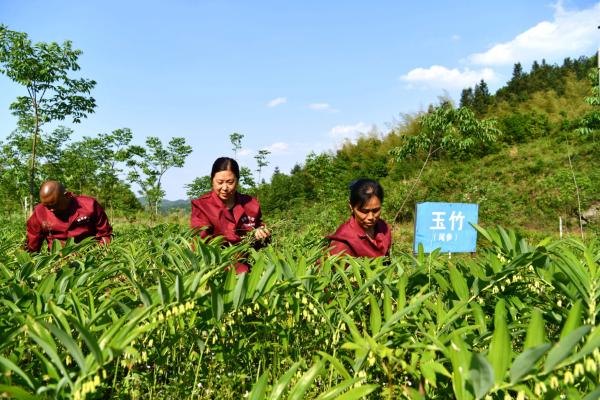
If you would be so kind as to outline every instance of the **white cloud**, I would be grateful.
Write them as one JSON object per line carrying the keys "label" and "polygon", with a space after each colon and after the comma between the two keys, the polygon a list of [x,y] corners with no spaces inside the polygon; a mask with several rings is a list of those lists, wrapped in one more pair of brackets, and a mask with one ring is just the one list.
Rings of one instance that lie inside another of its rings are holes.
{"label": "white cloud", "polygon": [[338,139],[345,139],[347,138],[352,139],[362,133],[366,133],[372,129],[372,125],[368,125],[363,122],[359,122],[354,125],[338,125],[334,127],[330,130],[330,134],[333,138]]}
{"label": "white cloud", "polygon": [[473,54],[468,58],[469,62],[481,65],[504,65],[519,62],[528,62],[542,59],[559,61],[562,57],[576,56],[590,52],[595,49],[598,35],[597,25],[600,20],[600,3],[586,10],[566,11],[559,2],[555,7],[554,20],[541,22],[507,42],[494,45],[485,52]]}
{"label": "white cloud", "polygon": [[337,110],[331,107],[331,105],[327,103],[313,103],[308,105],[309,108],[316,111],[325,111],[336,112]]}
{"label": "white cloud", "polygon": [[251,149],[243,148],[237,154],[240,156],[248,156],[253,154],[255,152]]}
{"label": "white cloud", "polygon": [[267,103],[267,107],[268,107],[272,108],[286,103],[287,102],[287,98],[285,97],[278,97],[274,99],[273,99]]}
{"label": "white cloud", "polygon": [[460,35],[456,34],[455,34],[451,36],[451,39],[454,41],[459,41],[461,39]]}
{"label": "white cloud", "polygon": [[289,154],[289,146],[287,143],[281,142],[276,142],[265,148],[270,151],[272,155],[283,154]]}
{"label": "white cloud", "polygon": [[471,86],[477,83],[482,79],[488,82],[493,81],[497,79],[495,72],[491,68],[486,68],[479,70],[472,70],[468,68],[461,70],[455,68],[451,69],[438,65],[434,65],[428,68],[416,68],[399,78],[403,81],[420,86],[449,89],[461,89],[465,87]]}
{"label": "white cloud", "polygon": [[[487,51],[469,55],[463,62],[472,66],[459,69],[436,65],[425,68],[416,68],[401,76],[400,80],[408,83],[410,87],[422,87],[452,90],[472,86],[482,79],[490,83],[500,80],[495,71],[489,67],[513,64],[517,62],[527,63],[545,58],[547,62],[560,62],[565,57],[574,57],[595,51],[598,32],[597,27],[600,20],[600,2],[588,9],[569,11],[565,10],[560,0],[555,6],[553,20],[540,22],[508,42],[495,44]],[[453,35],[452,39],[457,41],[461,38],[457,35]],[[473,65],[483,66],[475,69]]]}

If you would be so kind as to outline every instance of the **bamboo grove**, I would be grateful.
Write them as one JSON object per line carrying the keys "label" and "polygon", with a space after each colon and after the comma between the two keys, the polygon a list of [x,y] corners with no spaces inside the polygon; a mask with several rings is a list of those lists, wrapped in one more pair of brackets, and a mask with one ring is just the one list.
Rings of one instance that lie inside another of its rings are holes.
{"label": "bamboo grove", "polygon": [[[19,399],[46,398],[182,398],[317,399],[402,398],[476,399],[487,398],[546,398],[593,399],[600,395],[600,330],[597,326],[600,308],[600,243],[549,239],[533,244],[509,229],[477,227],[483,242],[477,257],[449,257],[441,254],[396,254],[386,263],[378,259],[324,258],[322,244],[277,246],[254,252],[247,243],[223,249],[217,242],[196,241],[178,225],[160,225],[153,228],[126,226],[107,250],[92,242],[72,243],[32,257],[15,246],[21,236],[18,229],[3,229],[0,246],[0,393]],[[240,250],[250,251],[251,273],[236,276],[228,267]]]}

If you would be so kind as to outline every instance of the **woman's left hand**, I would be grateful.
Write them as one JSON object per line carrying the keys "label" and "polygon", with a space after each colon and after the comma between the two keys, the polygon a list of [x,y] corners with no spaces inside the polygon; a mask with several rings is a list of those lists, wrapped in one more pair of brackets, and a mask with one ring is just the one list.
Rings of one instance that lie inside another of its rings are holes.
{"label": "woman's left hand", "polygon": [[264,226],[257,228],[254,232],[255,239],[258,240],[262,240],[268,238],[270,235],[270,231]]}

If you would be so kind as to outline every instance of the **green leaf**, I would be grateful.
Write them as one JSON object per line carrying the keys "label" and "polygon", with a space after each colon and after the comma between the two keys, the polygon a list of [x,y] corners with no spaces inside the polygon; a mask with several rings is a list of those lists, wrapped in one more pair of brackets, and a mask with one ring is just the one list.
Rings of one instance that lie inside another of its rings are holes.
{"label": "green leaf", "polygon": [[595,349],[600,348],[600,326],[596,325],[582,348],[578,353],[573,356],[573,359],[568,360],[571,362],[575,362],[593,352]]}
{"label": "green leaf", "polygon": [[452,365],[452,377],[451,381],[455,397],[459,400],[467,400],[473,398],[466,389],[466,384],[467,376],[472,357],[472,353],[468,351],[464,342],[458,334],[454,334],[454,336],[451,340],[450,346],[448,349],[448,357],[450,358]]}
{"label": "green leaf", "polygon": [[455,293],[461,301],[467,301],[469,297],[469,292],[467,283],[465,279],[460,270],[456,267],[451,265],[449,269],[450,280]]}
{"label": "green leaf", "polygon": [[33,395],[19,387],[13,386],[4,385],[0,384],[0,393],[5,393],[9,394],[13,398],[19,400],[35,400],[39,398]]}
{"label": "green leaf", "polygon": [[237,275],[237,281],[236,285],[234,289],[233,298],[233,307],[236,309],[240,307],[243,303],[245,299],[247,284],[247,273]]}
{"label": "green leaf", "polygon": [[184,296],[184,291],[183,278],[180,273],[177,273],[175,279],[175,295],[177,302],[182,302],[182,300]]}
{"label": "green leaf", "polygon": [[590,325],[583,325],[573,331],[555,345],[549,353],[545,363],[543,373],[545,374],[549,372],[570,354],[573,348],[578,344],[582,337],[590,331],[591,327]]}
{"label": "green leaf", "polygon": [[136,287],[139,292],[140,300],[143,302],[144,306],[149,307],[152,305],[152,299],[146,288],[136,282],[134,282],[134,286]]}
{"label": "green leaf", "polygon": [[237,280],[237,275],[235,271],[235,262],[227,271],[225,277],[225,281],[222,286],[223,290],[223,296],[224,304],[230,304],[233,300],[233,291],[235,287]]}
{"label": "green leaf", "polygon": [[530,372],[538,361],[551,347],[550,343],[545,343],[534,347],[528,348],[515,359],[510,369],[510,380],[513,385],[519,381],[524,376]]}
{"label": "green leaf", "polygon": [[343,365],[341,361],[334,357],[322,351],[318,351],[319,356],[320,355],[326,360],[330,362],[338,373],[346,380],[351,379],[351,375]]}
{"label": "green leaf", "polygon": [[431,361],[427,361],[429,362],[424,362],[420,364],[420,369],[424,378],[425,378],[426,382],[429,382],[433,387],[437,387],[437,383],[436,374],[435,370],[432,365],[434,363]]}
{"label": "green leaf", "polygon": [[288,400],[299,400],[304,399],[304,395],[307,390],[314,380],[324,367],[324,363],[320,360],[319,360],[299,379],[292,389],[288,398]]}
{"label": "green leaf", "polygon": [[247,291],[249,298],[253,298],[260,278],[263,274],[265,267],[265,263],[263,257],[255,260],[254,264],[251,269],[246,275],[248,275],[247,280],[248,280]]}
{"label": "green leaf", "polygon": [[491,365],[483,355],[479,354],[474,354],[471,360],[469,371],[469,381],[474,389],[474,393],[477,399],[481,399],[489,390],[494,385],[494,371]]}
{"label": "green leaf", "polygon": [[392,304],[392,292],[390,288],[386,285],[384,288],[383,311],[384,309],[384,319],[387,320],[390,318],[393,313]]}
{"label": "green leaf", "polygon": [[370,326],[372,337],[378,334],[381,328],[381,312],[377,300],[373,294],[369,293],[370,309]]}
{"label": "green leaf", "polygon": [[363,385],[352,389],[337,398],[337,400],[351,400],[362,399],[367,398],[367,395],[371,393],[380,386],[369,383],[368,385]]}
{"label": "green leaf", "polygon": [[265,397],[265,393],[268,380],[268,376],[269,372],[265,371],[260,377],[257,382],[253,386],[251,392],[249,393],[248,400],[263,400]]}
{"label": "green leaf", "polygon": [[277,382],[274,386],[272,391],[269,397],[270,400],[275,400],[279,399],[300,365],[300,360],[293,365],[288,370]]}
{"label": "green leaf", "polygon": [[481,307],[478,303],[475,302],[471,302],[470,305],[474,319],[477,325],[477,330],[479,331],[480,335],[484,335],[487,331],[487,327],[485,317],[485,315]]}
{"label": "green leaf", "polygon": [[494,331],[491,342],[488,357],[494,371],[494,382],[498,384],[502,382],[507,369],[510,364],[512,351],[511,347],[510,336],[508,329],[506,320],[505,301],[504,299],[500,299],[496,305],[494,319]]}
{"label": "green leaf", "polygon": [[99,346],[98,342],[95,337],[93,337],[89,331],[74,318],[71,317],[71,321],[80,334],[83,338],[88,348],[92,353],[97,363],[101,366],[103,365],[103,357],[102,352]]}
{"label": "green leaf", "polygon": [[84,374],[88,373],[87,372],[87,368],[85,364],[85,359],[81,350],[70,334],[64,331],[58,327],[52,324],[47,323],[42,321],[41,323],[57,337],[65,347],[74,360],[75,360]]}
{"label": "green leaf", "polygon": [[441,364],[435,361],[431,361],[429,362],[431,365],[433,370],[438,374],[440,374],[449,378],[452,378],[452,376],[448,370]]}
{"label": "green leaf", "polygon": [[219,289],[215,286],[213,282],[210,282],[209,285],[211,293],[211,304],[213,315],[216,321],[220,320],[223,314],[224,308],[223,301],[223,297]]}
{"label": "green leaf", "polygon": [[338,399],[340,395],[344,392],[350,387],[359,382],[362,378],[357,377],[355,378],[346,379],[326,392],[321,394],[316,400],[331,400]]}
{"label": "green leaf", "polygon": [[568,277],[571,284],[576,288],[579,293],[579,297],[584,299],[588,304],[590,300],[589,296],[590,290],[593,284],[592,280],[582,261],[570,251],[566,248],[561,248],[556,258],[556,266]]}
{"label": "green leaf", "polygon": [[569,312],[567,319],[564,325],[560,335],[560,340],[564,339],[568,335],[575,329],[581,325],[582,305],[582,301],[578,299]]}
{"label": "green leaf", "polygon": [[[1,356],[0,357],[0,364],[4,369],[5,370],[10,370],[14,372],[22,378],[27,384],[30,388],[35,389],[35,385],[34,384],[27,374],[20,368],[10,360]],[[2,391],[1,389],[0,392]]]}
{"label": "green leaf", "polygon": [[161,304],[164,306],[169,304],[170,299],[169,292],[168,288],[162,278],[163,277],[159,277],[158,284],[158,292],[160,296]]}
{"label": "green leaf", "polygon": [[45,369],[46,374],[52,379],[56,381],[60,380],[60,376],[57,370],[54,366],[52,362],[41,352],[39,351],[34,347],[32,351],[35,355],[42,363]]}
{"label": "green leaf", "polygon": [[48,341],[35,334],[31,329],[27,333],[44,351],[50,358],[51,362],[59,369],[63,376],[70,381],[69,375],[67,370],[57,352],[56,344],[49,340]]}
{"label": "green leaf", "polygon": [[590,393],[589,393],[581,400],[596,400],[600,399],[600,385],[598,385],[594,391]]}
{"label": "green leaf", "polygon": [[542,314],[541,310],[535,308],[532,313],[531,319],[528,326],[524,346],[525,350],[539,346],[547,342],[545,334],[544,320]]}
{"label": "green leaf", "polygon": [[276,268],[274,264],[270,264],[266,271],[261,277],[256,287],[256,291],[254,293],[253,298],[253,302],[255,300],[266,291],[270,284],[274,279],[276,274]]}

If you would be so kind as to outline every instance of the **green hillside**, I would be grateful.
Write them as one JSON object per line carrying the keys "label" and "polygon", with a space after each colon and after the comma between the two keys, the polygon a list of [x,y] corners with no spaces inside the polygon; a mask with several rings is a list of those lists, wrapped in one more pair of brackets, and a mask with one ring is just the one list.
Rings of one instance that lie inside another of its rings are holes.
{"label": "green hillside", "polygon": [[[380,179],[386,190],[384,219],[395,222],[400,246],[406,249],[412,239],[412,219],[416,202],[427,201],[473,202],[480,204],[480,222],[485,225],[497,224],[542,235],[558,234],[559,216],[563,221],[565,232],[579,234],[579,213],[597,205],[600,200],[600,162],[596,112],[592,105],[597,98],[591,89],[595,83],[589,78],[595,75],[596,58],[581,57],[576,60],[567,59],[561,66],[535,62],[528,74],[516,65],[512,80],[492,95],[483,80],[473,89],[464,89],[460,105],[453,105],[444,99],[423,114],[406,116],[385,134],[374,132],[363,136],[354,143],[347,142],[336,152],[309,155],[303,164],[295,167],[289,175],[277,171],[270,183],[257,190],[266,215],[276,224],[293,226],[296,232],[305,233],[307,238],[331,231],[348,213],[346,203],[348,182],[364,176]],[[460,106],[468,107],[479,120],[494,124],[498,132],[493,143],[479,144],[466,135],[460,137],[469,151],[438,151],[427,160],[427,151],[416,151],[409,157],[396,157],[393,151],[421,133],[424,119],[445,107],[457,114]],[[582,220],[584,232],[597,233],[599,223],[597,219]],[[426,158],[427,162],[419,181],[417,177]],[[409,190],[416,181],[414,192],[408,197]]]}

